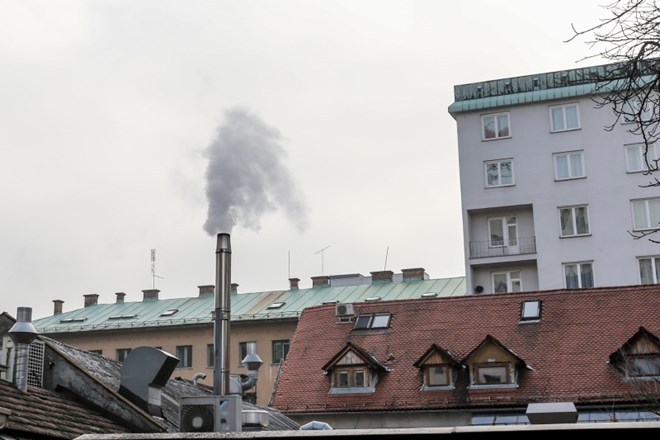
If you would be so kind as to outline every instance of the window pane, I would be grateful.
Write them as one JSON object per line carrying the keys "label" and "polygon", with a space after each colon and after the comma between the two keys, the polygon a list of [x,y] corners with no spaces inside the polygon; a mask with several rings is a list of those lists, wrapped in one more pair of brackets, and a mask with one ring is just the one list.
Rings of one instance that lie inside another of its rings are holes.
{"label": "window pane", "polygon": [[364,371],[356,371],[355,374],[354,379],[355,377],[355,382],[352,386],[360,387],[364,387],[365,385],[364,375]]}
{"label": "window pane", "polygon": [[496,163],[486,164],[487,181],[487,185],[490,186],[495,186],[499,185],[499,173],[498,166]]}
{"label": "window pane", "polygon": [[498,117],[498,137],[505,137],[509,136],[509,130],[508,115],[501,115],[499,116]]}
{"label": "window pane", "polygon": [[655,283],[653,275],[653,267],[651,259],[639,259],[640,280],[642,284],[651,284]]}
{"label": "window pane", "polygon": [[644,200],[639,201],[633,201],[632,206],[633,204],[634,228],[638,230],[641,229],[646,229],[649,227],[646,212],[646,204]]}
{"label": "window pane", "polygon": [[571,208],[561,208],[560,211],[561,235],[564,236],[570,236],[574,235],[573,218],[573,212]]}
{"label": "window pane", "polygon": [[649,212],[650,228],[656,228],[660,227],[660,199],[654,199],[648,201]]}
{"label": "window pane", "polygon": [[489,219],[490,237],[490,246],[502,246],[504,243],[504,228],[502,219]]}
{"label": "window pane", "polygon": [[557,179],[562,179],[570,177],[569,170],[568,157],[565,155],[555,155]]}
{"label": "window pane", "polygon": [[484,120],[483,121],[484,139],[491,139],[496,137],[496,133],[495,120],[494,116],[487,116],[482,119]]}
{"label": "window pane", "polygon": [[594,287],[593,276],[592,265],[588,263],[584,263],[580,265],[581,271],[581,287],[583,288]]}
{"label": "window pane", "polygon": [[634,356],[630,357],[630,372],[632,376],[660,376],[660,356],[656,355],[650,355],[646,356]]}
{"label": "window pane", "polygon": [[214,348],[214,344],[207,344],[207,366],[211,367],[214,366],[215,357]]}
{"label": "window pane", "polygon": [[584,176],[583,166],[582,159],[582,153],[578,153],[570,155],[571,169],[571,177],[579,177]]}
{"label": "window pane", "polygon": [[642,148],[639,144],[635,146],[628,146],[626,149],[627,162],[628,166],[628,171],[634,172],[635,171],[641,171],[644,169],[643,165],[642,156]]}
{"label": "window pane", "polygon": [[577,234],[588,234],[589,232],[587,213],[586,207],[576,207],[575,210],[576,224]]}
{"label": "window pane", "polygon": [[506,293],[507,291],[507,274],[503,273],[505,274],[493,274],[494,291],[497,293]]}
{"label": "window pane", "polygon": [[569,288],[575,288],[579,287],[579,283],[578,279],[577,268],[573,263],[569,265],[565,265],[564,269],[565,273],[566,287]]}
{"label": "window pane", "polygon": [[445,366],[429,366],[428,369],[428,386],[445,386],[449,384],[448,379],[448,368]]}
{"label": "window pane", "polygon": [[478,369],[478,384],[497,384],[506,383],[506,368],[503,366],[495,366],[491,367],[480,366]]}
{"label": "window pane", "polygon": [[563,130],[564,128],[563,117],[563,112],[561,108],[554,108],[551,110],[553,131]]}
{"label": "window pane", "polygon": [[578,128],[578,119],[577,106],[567,106],[566,108],[565,106],[566,123],[566,127],[567,129]]}
{"label": "window pane", "polygon": [[372,328],[385,328],[389,327],[390,316],[392,316],[389,314],[384,314],[380,315],[375,315],[372,322],[371,327]]}
{"label": "window pane", "polygon": [[338,373],[338,386],[341,387],[348,387],[349,385],[349,377],[348,372],[344,371]]}

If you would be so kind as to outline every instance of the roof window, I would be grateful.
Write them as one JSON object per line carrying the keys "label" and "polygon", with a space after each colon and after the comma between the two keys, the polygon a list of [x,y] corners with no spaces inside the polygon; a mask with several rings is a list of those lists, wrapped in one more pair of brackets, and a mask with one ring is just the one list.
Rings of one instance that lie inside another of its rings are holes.
{"label": "roof window", "polygon": [[137,314],[126,314],[122,315],[113,315],[108,317],[108,320],[112,320],[131,319],[137,317]]}
{"label": "roof window", "polygon": [[171,316],[175,314],[180,310],[177,309],[170,309],[161,313],[160,316],[165,316],[163,317]]}
{"label": "roof window", "polygon": [[285,306],[285,302],[275,302],[268,306],[267,305],[267,309],[276,309],[281,308],[284,304]]}
{"label": "roof window", "polygon": [[64,323],[81,322],[85,321],[88,318],[84,317],[73,317],[71,318],[65,318],[60,320],[60,323]]}
{"label": "roof window", "polygon": [[521,321],[536,321],[540,320],[541,316],[541,310],[542,302],[539,300],[531,300],[527,301],[523,301],[521,304],[521,315],[520,317]]}
{"label": "roof window", "polygon": [[380,314],[375,314],[359,315],[355,321],[354,330],[369,329],[380,329],[389,328],[389,324],[391,319],[391,313],[378,313]]}

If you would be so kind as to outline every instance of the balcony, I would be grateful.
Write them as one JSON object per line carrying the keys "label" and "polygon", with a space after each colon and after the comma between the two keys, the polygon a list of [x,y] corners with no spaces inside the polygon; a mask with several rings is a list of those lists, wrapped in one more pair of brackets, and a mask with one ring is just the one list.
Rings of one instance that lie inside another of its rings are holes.
{"label": "balcony", "polygon": [[510,240],[502,242],[485,241],[475,242],[470,242],[470,259],[519,255],[532,254],[536,253],[536,249],[535,236],[531,237],[522,237],[514,240]]}

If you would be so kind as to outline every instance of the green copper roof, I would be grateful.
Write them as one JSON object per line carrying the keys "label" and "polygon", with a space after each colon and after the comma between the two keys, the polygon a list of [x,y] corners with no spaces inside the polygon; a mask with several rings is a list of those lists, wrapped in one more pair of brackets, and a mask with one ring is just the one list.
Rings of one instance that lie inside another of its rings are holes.
{"label": "green copper roof", "polygon": [[[466,294],[465,276],[452,278],[432,279],[411,278],[400,281],[374,281],[368,284],[333,286],[317,286],[310,288],[259,292],[253,293],[231,293],[230,298],[230,313],[232,322],[255,320],[286,319],[297,319],[304,308],[330,302],[351,303],[376,300],[392,300],[420,298],[433,294],[438,297],[461,296]],[[83,308],[35,320],[33,324],[39,333],[48,334],[67,332],[97,331],[127,328],[158,327],[207,324],[212,323],[212,313],[215,309],[215,295],[211,293],[203,293],[196,297],[169,299],[146,299],[142,301],[91,305]]]}

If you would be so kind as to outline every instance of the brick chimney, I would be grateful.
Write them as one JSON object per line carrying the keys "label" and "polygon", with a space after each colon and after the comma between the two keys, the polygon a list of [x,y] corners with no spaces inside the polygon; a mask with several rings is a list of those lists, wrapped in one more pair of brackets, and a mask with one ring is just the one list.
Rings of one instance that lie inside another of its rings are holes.
{"label": "brick chimney", "polygon": [[199,287],[198,285],[199,292],[199,296],[203,296],[209,294],[213,295],[215,292],[215,286],[213,285],[200,285]]}
{"label": "brick chimney", "polygon": [[393,272],[388,270],[384,270],[382,271],[378,271],[370,272],[372,277],[372,282],[392,282],[393,280]]}
{"label": "brick chimney", "polygon": [[323,276],[317,276],[311,277],[312,281],[312,287],[325,287],[329,286],[329,276],[325,275],[321,275]]}
{"label": "brick chimney", "polygon": [[298,290],[299,288],[299,283],[300,279],[298,278],[289,278],[290,286],[290,290]]}
{"label": "brick chimney", "polygon": [[123,292],[117,292],[115,293],[116,297],[116,303],[118,304],[122,304],[124,303],[124,299],[126,294]]}
{"label": "brick chimney", "polygon": [[404,281],[419,280],[424,280],[426,276],[425,268],[409,268],[407,269],[402,269],[402,276]]}
{"label": "brick chimney", "polygon": [[99,295],[97,294],[84,294],[84,307],[92,306],[93,305],[97,305]]}
{"label": "brick chimney", "polygon": [[150,300],[158,300],[158,298],[160,290],[158,289],[145,289],[147,290],[142,290],[143,294],[143,301]]}
{"label": "brick chimney", "polygon": [[230,293],[234,293],[234,294],[238,293],[238,288],[239,284],[235,283],[231,283],[230,288]]}
{"label": "brick chimney", "polygon": [[57,300],[53,300],[54,306],[54,308],[53,315],[57,315],[62,313],[62,309],[64,301],[63,300],[55,299]]}

